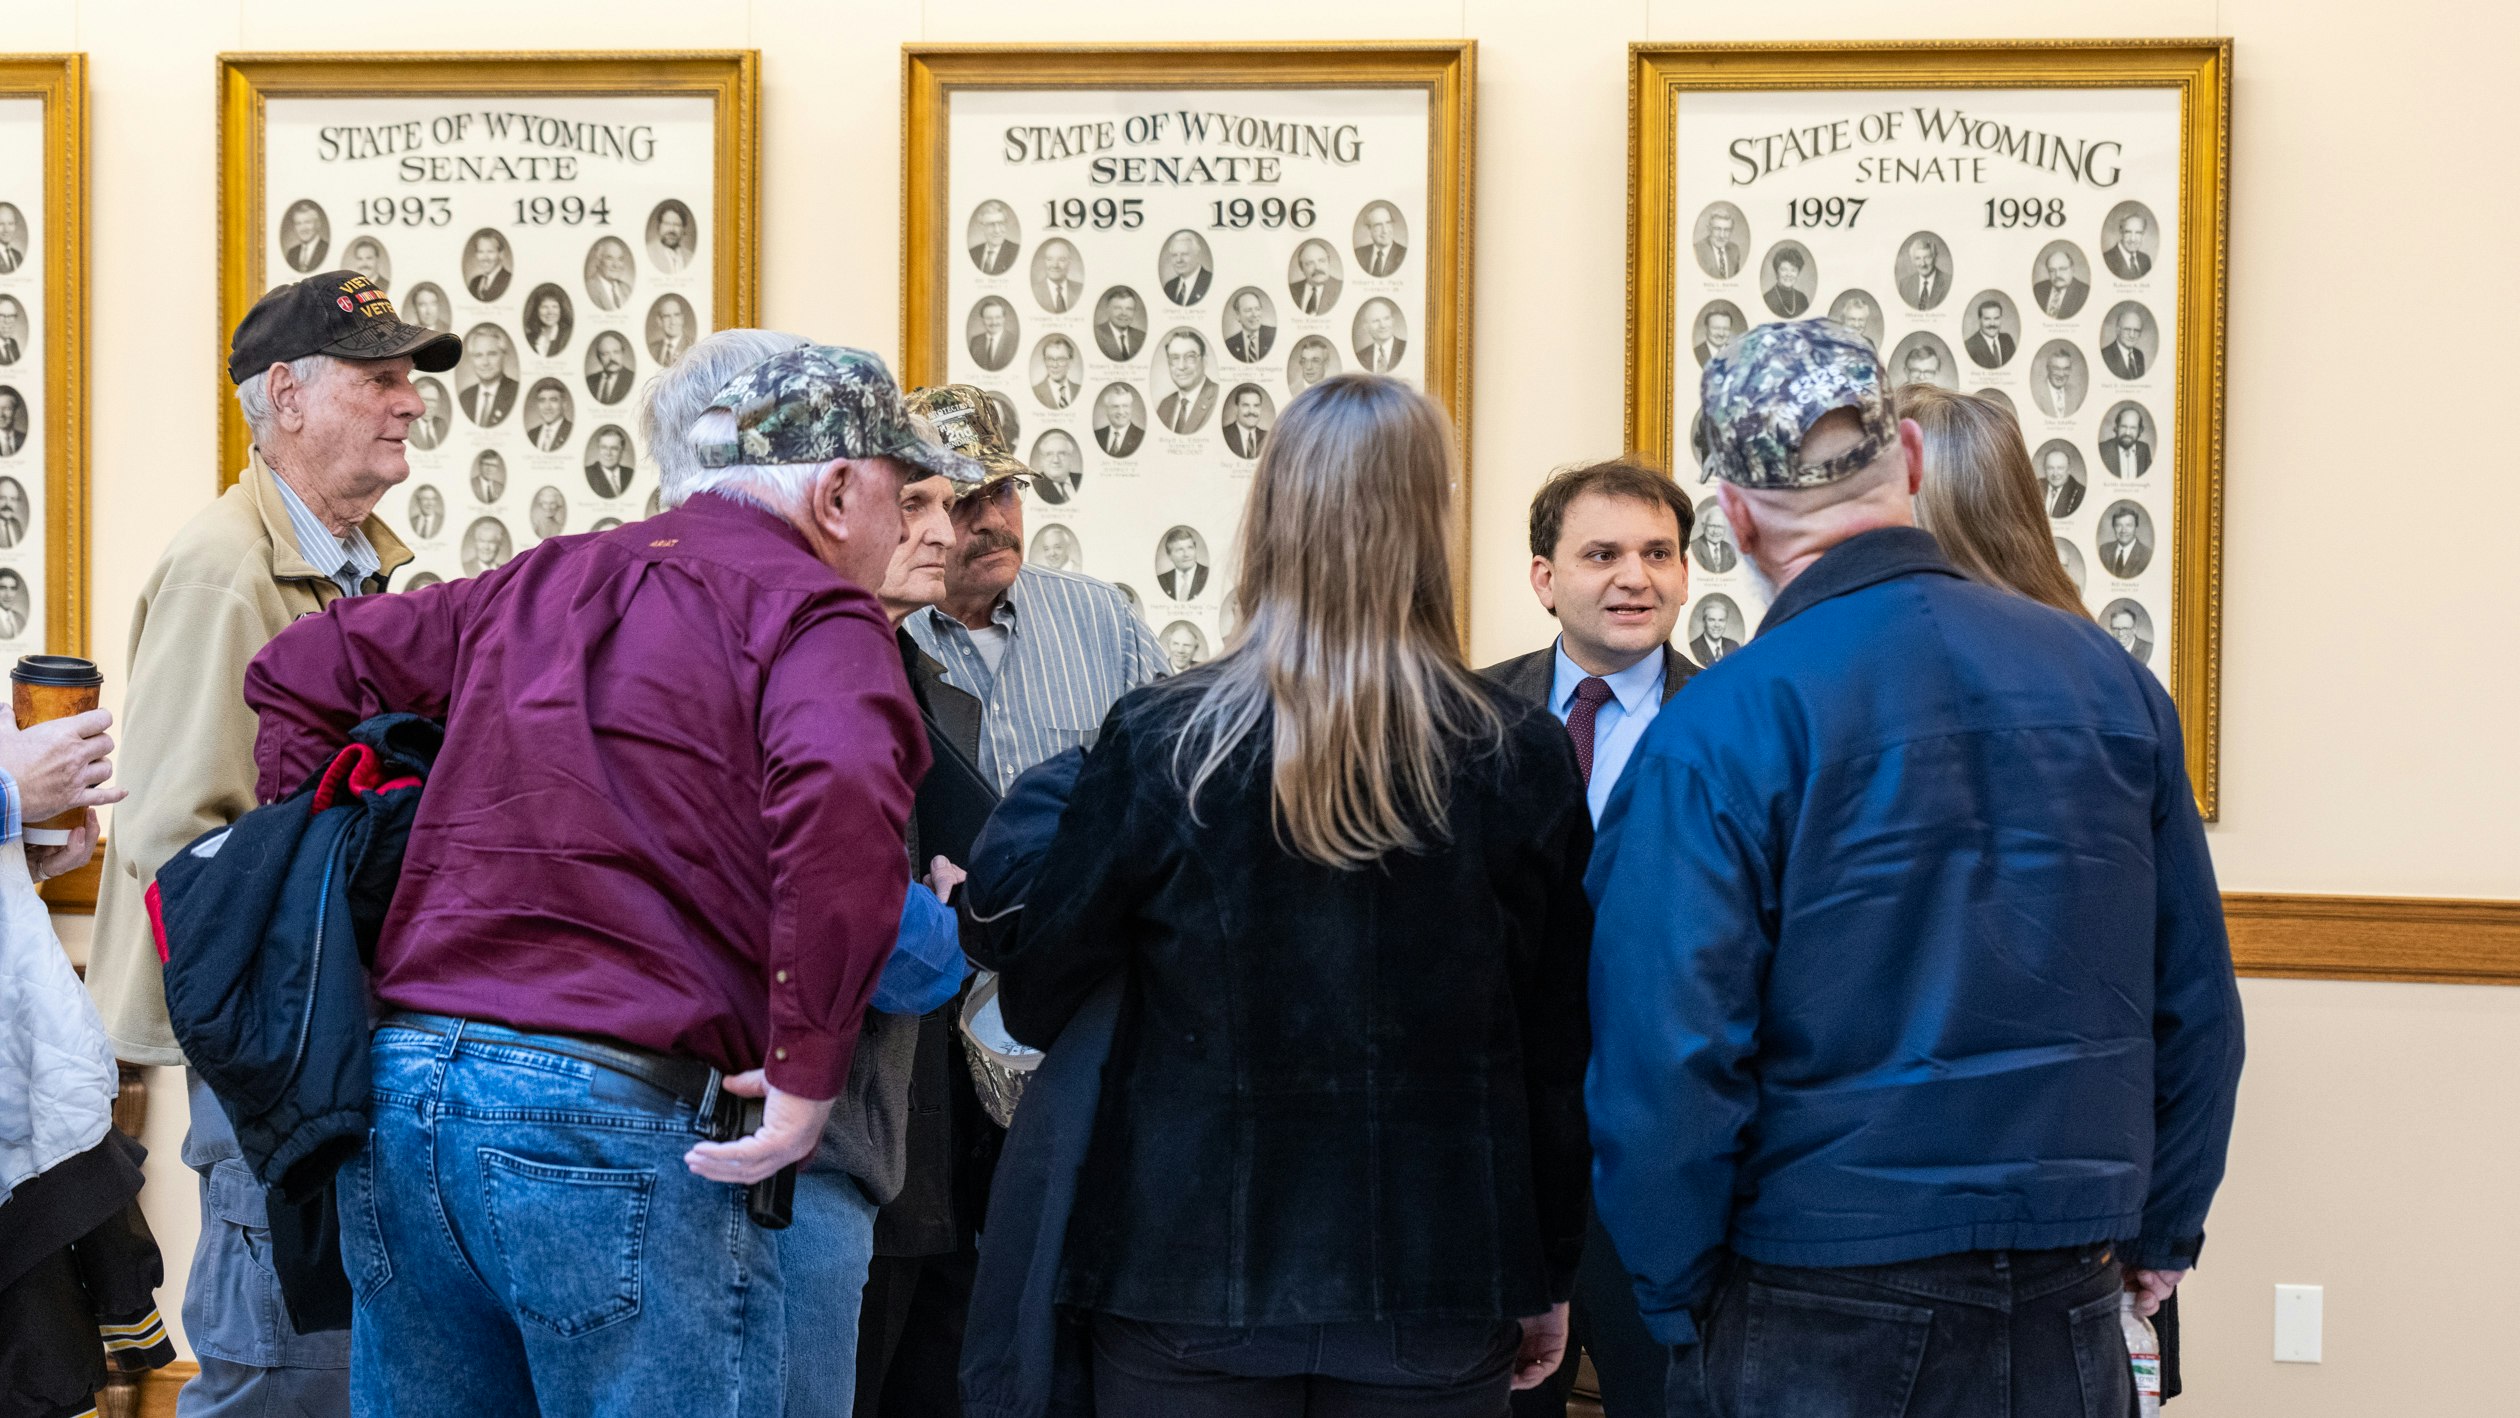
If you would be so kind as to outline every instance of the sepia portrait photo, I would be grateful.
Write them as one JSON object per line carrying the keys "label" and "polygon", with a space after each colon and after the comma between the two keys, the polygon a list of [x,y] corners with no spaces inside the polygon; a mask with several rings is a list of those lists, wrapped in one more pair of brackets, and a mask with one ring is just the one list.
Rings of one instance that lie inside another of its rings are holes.
{"label": "sepia portrait photo", "polygon": [[524,301],[523,332],[526,347],[539,357],[550,358],[561,354],[568,344],[573,327],[573,307],[569,296],[563,287],[555,283],[544,283],[531,288]]}
{"label": "sepia portrait photo", "polygon": [[1020,334],[1016,313],[1010,303],[1001,297],[987,296],[975,303],[965,321],[965,338],[971,358],[985,371],[996,372],[1005,369],[1012,361],[1019,346]]}
{"label": "sepia portrait photo", "polygon": [[1145,345],[1147,326],[1144,302],[1134,288],[1122,285],[1107,289],[1096,302],[1093,331],[1096,344],[1106,359],[1121,361],[1133,359]]}
{"label": "sepia portrait photo", "polygon": [[620,312],[631,304],[636,284],[636,266],[630,248],[626,242],[615,236],[602,236],[591,244],[583,264],[583,276],[589,299],[599,311]]}
{"label": "sepia portrait photo", "polygon": [[513,541],[507,526],[497,518],[485,516],[477,519],[467,527],[463,541],[461,561],[464,572],[471,575],[503,565],[513,557]]}
{"label": "sepia portrait photo", "polygon": [[1878,348],[1886,332],[1886,322],[1879,302],[1870,292],[1860,289],[1850,289],[1837,296],[1830,306],[1827,318],[1847,332],[1857,335]]}
{"label": "sepia portrait photo", "polygon": [[1359,212],[1353,226],[1353,248],[1361,273],[1373,277],[1387,277],[1397,275],[1407,255],[1409,235],[1404,219],[1392,203],[1378,200],[1369,203]]}
{"label": "sepia portrait photo", "polygon": [[2079,450],[2068,440],[2056,439],[2043,443],[2033,456],[2033,470],[2040,483],[2041,497],[2047,514],[2052,520],[2072,516],[2082,506],[2087,489],[2088,476]]}
{"label": "sepia portrait photo", "polygon": [[1913,310],[1931,310],[1938,308],[1949,296],[1954,274],[1950,248],[1943,238],[1931,231],[1917,231],[1901,242],[1894,259],[1894,276],[1901,299]]}
{"label": "sepia portrait photo", "polygon": [[1054,333],[1042,338],[1035,347],[1028,369],[1028,381],[1034,398],[1045,407],[1054,410],[1067,409],[1081,397],[1080,361],[1073,341],[1067,335]]}
{"label": "sepia portrait photo", "polygon": [[1208,292],[1213,278],[1214,262],[1208,242],[1197,233],[1185,228],[1172,233],[1165,239],[1158,256],[1157,280],[1165,299],[1175,306],[1186,307],[1197,304]]}
{"label": "sepia portrait photo", "polygon": [[2113,405],[2104,416],[2099,434],[2098,461],[2103,475],[2122,480],[2142,479],[2151,469],[2156,441],[2156,428],[2149,411],[2136,401],[2128,400]]}
{"label": "sepia portrait photo", "polygon": [[1165,654],[1169,670],[1176,675],[1208,660],[1209,656],[1208,641],[1198,626],[1188,620],[1177,620],[1168,624],[1158,635],[1158,641]]}
{"label": "sepia portrait photo", "polygon": [[1083,458],[1074,436],[1062,429],[1050,429],[1042,433],[1033,444],[1028,462],[1033,474],[1030,487],[1046,504],[1059,505],[1069,502],[1079,490],[1083,473]]}
{"label": "sepia portrait photo", "polygon": [[380,290],[391,292],[391,263],[381,239],[370,235],[361,235],[351,240],[344,252],[344,262],[349,269],[366,278]]}
{"label": "sepia portrait photo", "polygon": [[530,500],[528,514],[529,526],[538,540],[559,535],[565,530],[567,516],[567,502],[565,496],[557,486],[546,485],[537,489]]}
{"label": "sepia portrait photo", "polygon": [[2102,569],[2117,579],[2129,579],[2141,575],[2150,564],[2155,544],[2155,533],[2149,513],[2134,501],[2122,500],[2111,505],[2101,520],[2097,544],[2098,558]]}
{"label": "sepia portrait photo", "polygon": [[634,457],[629,435],[621,426],[607,424],[597,428],[588,440],[587,449],[588,455],[583,470],[589,489],[596,498],[609,500],[629,495],[635,476]]}
{"label": "sepia portrait photo", "polygon": [[678,199],[665,199],[653,209],[646,224],[645,243],[651,267],[660,274],[680,274],[692,268],[698,245],[697,223],[689,206]]}
{"label": "sepia portrait photo", "polygon": [[1719,575],[1731,573],[1739,564],[1739,548],[1731,541],[1729,527],[1723,516],[1719,499],[1710,497],[1702,500],[1695,509],[1694,528],[1690,542],[1691,553],[1701,570],[1709,574]]}
{"label": "sepia portrait photo", "polygon": [[432,329],[451,333],[453,329],[450,304],[442,288],[433,282],[421,282],[411,287],[403,304],[403,314],[413,323]]}
{"label": "sepia portrait photo", "polygon": [[281,219],[279,237],[285,264],[300,274],[312,274],[324,269],[326,256],[330,248],[329,218],[321,205],[310,199],[299,199],[290,205]]}
{"label": "sepia portrait photo", "polygon": [[1081,545],[1073,530],[1063,524],[1051,523],[1045,525],[1033,536],[1027,558],[1029,564],[1043,569],[1083,573]]}
{"label": "sepia portrait photo", "polygon": [[1740,208],[1727,200],[1709,203],[1698,215],[1693,225],[1691,245],[1698,266],[1708,277],[1728,280],[1743,271],[1751,238],[1749,225]]}
{"label": "sepia portrait photo", "polygon": [[514,411],[519,395],[519,361],[509,336],[499,325],[485,322],[472,327],[466,334],[463,360],[454,371],[459,404],[466,417],[476,426],[492,427],[501,423]]}
{"label": "sepia portrait photo", "polygon": [[1222,317],[1222,341],[1227,354],[1240,363],[1255,363],[1267,356],[1274,344],[1277,333],[1276,311],[1270,297],[1256,286],[1244,286],[1233,292],[1226,301]]}
{"label": "sepia portrait photo", "polygon": [[1333,343],[1324,336],[1308,335],[1296,343],[1290,356],[1287,373],[1288,387],[1291,394],[1300,393],[1324,379],[1341,372],[1341,363]]}
{"label": "sepia portrait photo", "polygon": [[974,263],[983,274],[1002,275],[1013,267],[1020,238],[1020,230],[1012,209],[1004,201],[984,200],[975,207],[966,227],[965,244]]}
{"label": "sepia portrait photo", "polygon": [[1208,372],[1208,350],[1203,336],[1186,326],[1177,327],[1165,335],[1155,360],[1152,387],[1158,391],[1154,413],[1159,424],[1174,434],[1194,434],[1205,424],[1219,397],[1220,390]]}
{"label": "sepia portrait photo", "polygon": [[1817,267],[1809,250],[1798,241],[1781,241],[1771,247],[1762,261],[1760,280],[1762,300],[1770,312],[1781,319],[1801,319],[1809,312],[1818,288]]}
{"label": "sepia portrait photo", "polygon": [[1049,238],[1036,249],[1031,268],[1031,287],[1036,300],[1044,311],[1053,314],[1067,314],[1083,297],[1084,265],[1074,245],[1064,238]]}
{"label": "sepia portrait photo", "polygon": [[421,485],[413,491],[407,503],[406,526],[415,539],[428,540],[436,538],[445,528],[446,510],[443,496],[435,486]]}
{"label": "sepia portrait photo", "polygon": [[434,376],[423,375],[414,378],[413,387],[423,403],[423,413],[408,426],[407,439],[411,447],[423,451],[435,450],[442,444],[450,428],[453,404],[444,383]]}
{"label": "sepia portrait photo", "polygon": [[15,456],[24,449],[31,432],[31,413],[23,395],[14,386],[0,385],[0,456]]}
{"label": "sepia portrait photo", "polygon": [[2021,329],[2019,315],[2010,298],[1999,291],[1989,289],[1973,297],[1966,308],[1967,332],[1963,340],[1963,350],[1972,364],[1982,369],[1998,369],[2009,363],[2018,351]]}
{"label": "sepia portrait photo", "polygon": [[628,338],[618,331],[599,331],[589,343],[584,365],[585,380],[591,397],[601,405],[619,404],[630,393],[635,376],[635,356]]}
{"label": "sepia portrait photo", "polygon": [[1091,417],[1095,440],[1105,455],[1117,458],[1130,457],[1136,452],[1145,434],[1146,420],[1142,396],[1132,384],[1113,383],[1105,386],[1097,397]]}
{"label": "sepia portrait photo", "polygon": [[24,484],[14,477],[0,477],[0,549],[13,549],[23,542],[31,528],[31,500]]}
{"label": "sepia portrait photo", "polygon": [[1159,538],[1155,551],[1156,583],[1164,598],[1177,602],[1193,601],[1204,592],[1210,581],[1212,564],[1206,539],[1193,527],[1182,524],[1169,527]]}
{"label": "sepia portrait photo", "polygon": [[1338,301],[1343,284],[1342,266],[1337,253],[1327,241],[1316,238],[1300,242],[1289,260],[1288,278],[1291,310],[1301,315],[1324,315],[1330,313]]}
{"label": "sepia portrait photo", "polygon": [[657,299],[650,307],[644,322],[645,341],[649,353],[660,367],[673,365],[694,342],[697,322],[689,302],[680,294],[667,294]]}
{"label": "sepia portrait photo", "polygon": [[504,457],[497,449],[485,449],[476,454],[471,468],[468,485],[475,503],[487,506],[496,504],[502,499],[508,478]]}
{"label": "sepia portrait photo", "polygon": [[2159,328],[2149,310],[2140,303],[2126,300],[2113,307],[2103,321],[2102,336],[2106,341],[2101,350],[2102,364],[2113,378],[2120,381],[2141,380],[2151,372],[2159,344]]}
{"label": "sepia portrait photo", "polygon": [[477,302],[494,302],[506,293],[513,274],[513,253],[507,237],[495,228],[480,228],[465,241],[462,264],[463,285],[471,299]]}
{"label": "sepia portrait photo", "polygon": [[1274,424],[1275,407],[1266,391],[1255,382],[1236,385],[1226,396],[1222,435],[1228,452],[1239,458],[1256,461],[1268,431]]}
{"label": "sepia portrait photo", "polygon": [[2066,319],[2078,314],[2089,296],[2090,268],[2088,260],[2080,248],[2069,240],[2055,240],[2043,247],[2034,262],[2031,288],[2032,308],[2048,319]]}
{"label": "sepia portrait photo", "polygon": [[1738,306],[1727,300],[1715,300],[1701,307],[1691,323],[1690,342],[1693,354],[1700,366],[1727,352],[1735,339],[1745,332],[1748,324]]}
{"label": "sepia portrait photo", "polygon": [[2143,605],[2130,598],[2119,598],[2105,606],[2097,618],[2112,638],[2141,664],[2149,665],[2155,642],[2152,618]]}
{"label": "sepia portrait photo", "polygon": [[559,452],[565,448],[574,425],[574,401],[562,379],[546,377],[536,381],[527,394],[523,431],[531,448],[539,452]]}
{"label": "sepia portrait photo", "polygon": [[1393,301],[1378,297],[1367,301],[1360,307],[1353,323],[1353,349],[1362,372],[1381,374],[1396,373],[1407,348],[1409,334],[1403,314]]}
{"label": "sepia portrait photo", "polygon": [[1685,626],[1689,655],[1701,667],[1710,667],[1726,656],[1740,649],[1742,644],[1743,621],[1738,605],[1727,595],[1719,593],[1704,596],[1691,611]]}
{"label": "sepia portrait photo", "polygon": [[2039,349],[2030,372],[2032,377],[2031,402],[2039,413],[2051,418],[2070,417],[2081,407],[2089,389],[2089,369],[2079,348],[2067,339],[2051,340]]}
{"label": "sepia portrait photo", "polygon": [[1951,352],[1940,336],[1926,331],[1917,331],[1906,336],[1895,346],[1886,364],[1893,385],[1927,384],[1947,389],[1957,389],[1957,373]]}
{"label": "sepia portrait photo", "polygon": [[2103,260],[2110,274],[2121,280],[2141,280],[2151,273],[2155,256],[2159,253],[2159,234],[2151,208],[2139,201],[2124,201],[2112,207],[2106,216],[2103,235]]}

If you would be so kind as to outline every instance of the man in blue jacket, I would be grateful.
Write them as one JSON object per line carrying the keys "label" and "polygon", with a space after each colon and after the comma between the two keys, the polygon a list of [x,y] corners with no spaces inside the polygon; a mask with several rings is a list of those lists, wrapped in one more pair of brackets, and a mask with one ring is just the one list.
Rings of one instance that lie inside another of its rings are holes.
{"label": "man in blue jacket", "polygon": [[2092,623],[1963,579],[1912,520],[1922,450],[1917,426],[1889,414],[1873,347],[1823,321],[1760,326],[1704,371],[1701,452],[1741,551],[1778,591],[1754,642],[1694,678],[1688,712],[1658,717],[1605,810],[1589,883],[1598,911],[1591,995],[1596,1041],[1588,1088],[1599,1210],[1634,1279],[1648,1327],[1674,1348],[1672,1412],[1924,1412],[1958,1415],[2127,1411],[2129,1374],[2117,1318],[2121,1287],[2148,1313],[2195,1260],[2223,1163],[2242,1051],[2239,1006],[2215,881],[2186,774],[2176,710],[2158,682]]}

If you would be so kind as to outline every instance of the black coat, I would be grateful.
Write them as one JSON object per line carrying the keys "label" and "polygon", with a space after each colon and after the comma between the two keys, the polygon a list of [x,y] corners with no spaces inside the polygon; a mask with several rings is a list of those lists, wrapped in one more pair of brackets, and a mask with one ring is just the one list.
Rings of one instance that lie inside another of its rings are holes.
{"label": "black coat", "polygon": [[1061,1284],[1062,1303],[1149,1320],[1233,1326],[1533,1315],[1570,1296],[1584,1229],[1589,1159],[1581,1097],[1590,1039],[1585,990],[1592,913],[1582,889],[1592,830],[1569,739],[1553,718],[1496,688],[1484,691],[1509,726],[1502,749],[1462,754],[1448,794],[1450,842],[1360,871],[1336,871],[1293,856],[1273,836],[1266,730],[1249,737],[1202,793],[1195,822],[1172,773],[1172,747],[1207,675],[1196,672],[1126,696],[1104,722],[1011,944],[997,955],[1006,1025],[1019,1040],[1045,1046],[1115,970],[1131,981],[1078,1189]]}

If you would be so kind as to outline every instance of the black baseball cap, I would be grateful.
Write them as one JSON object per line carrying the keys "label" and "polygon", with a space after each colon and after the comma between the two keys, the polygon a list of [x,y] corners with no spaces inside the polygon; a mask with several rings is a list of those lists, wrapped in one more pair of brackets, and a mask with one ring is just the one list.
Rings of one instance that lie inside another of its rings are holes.
{"label": "black baseball cap", "polygon": [[274,365],[321,353],[348,359],[373,360],[410,356],[419,370],[435,373],[451,369],[461,357],[462,344],[456,335],[402,322],[385,292],[366,276],[350,270],[336,270],[272,289],[247,313],[232,336],[228,368],[232,383],[240,384]]}

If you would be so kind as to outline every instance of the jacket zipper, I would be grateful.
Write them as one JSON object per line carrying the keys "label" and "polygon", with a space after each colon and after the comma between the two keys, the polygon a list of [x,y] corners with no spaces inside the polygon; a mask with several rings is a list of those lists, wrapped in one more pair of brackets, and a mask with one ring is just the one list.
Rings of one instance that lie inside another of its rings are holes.
{"label": "jacket zipper", "polygon": [[307,994],[299,1033],[288,1072],[291,1079],[297,1075],[310,1041],[312,1020],[319,992],[324,950],[324,927],[328,916],[331,891],[340,859],[348,842],[349,832],[346,828],[328,849],[315,917]]}

